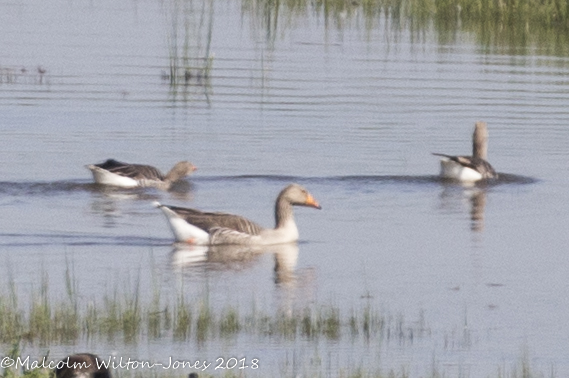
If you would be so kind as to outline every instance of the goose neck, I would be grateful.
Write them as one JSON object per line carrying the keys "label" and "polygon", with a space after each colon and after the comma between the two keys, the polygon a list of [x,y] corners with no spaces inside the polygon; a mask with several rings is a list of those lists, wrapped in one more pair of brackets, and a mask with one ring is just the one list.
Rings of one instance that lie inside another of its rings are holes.
{"label": "goose neck", "polygon": [[476,125],[475,130],[473,136],[473,157],[482,159],[486,160],[487,158],[488,134],[487,129],[485,124],[481,123]]}
{"label": "goose neck", "polygon": [[276,228],[281,228],[285,226],[289,222],[293,219],[293,209],[291,204],[288,200],[279,197],[276,202],[275,209],[275,216]]}

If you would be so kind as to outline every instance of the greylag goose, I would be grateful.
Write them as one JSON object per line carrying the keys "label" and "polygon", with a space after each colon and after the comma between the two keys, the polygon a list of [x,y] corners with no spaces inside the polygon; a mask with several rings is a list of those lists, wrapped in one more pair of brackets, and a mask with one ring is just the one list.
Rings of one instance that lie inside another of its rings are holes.
{"label": "greylag goose", "polygon": [[497,178],[499,176],[487,160],[488,132],[486,122],[476,122],[473,137],[473,151],[472,156],[454,156],[437,153],[432,154],[441,157],[441,177],[449,179],[453,179],[465,182],[474,182],[483,179]]}
{"label": "greylag goose", "polygon": [[186,161],[179,162],[164,176],[157,168],[147,165],[123,163],[113,159],[109,159],[103,163],[90,165],[85,166],[92,172],[95,182],[99,184],[109,185],[127,188],[140,187],[154,187],[166,190],[175,182],[192,173],[197,167]]}
{"label": "greylag goose", "polygon": [[168,220],[177,242],[186,242],[191,244],[202,245],[238,244],[253,245],[270,245],[297,241],[299,234],[293,215],[293,205],[306,206],[321,209],[320,205],[306,189],[297,184],[290,184],[281,191],[276,200],[275,209],[276,226],[272,229],[263,227],[241,216],[217,212],[213,213],[186,208],[162,205],[156,201],[155,205],[162,210]]}
{"label": "greylag goose", "polygon": [[57,378],[110,378],[111,375],[107,368],[102,364],[103,360],[92,354],[88,353],[82,353],[69,356],[60,361],[55,370],[55,374]]}

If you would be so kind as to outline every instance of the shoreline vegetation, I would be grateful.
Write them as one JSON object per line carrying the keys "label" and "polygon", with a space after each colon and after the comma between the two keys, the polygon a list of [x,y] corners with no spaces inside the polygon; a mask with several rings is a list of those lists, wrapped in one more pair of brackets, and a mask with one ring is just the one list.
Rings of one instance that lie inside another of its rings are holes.
{"label": "shoreline vegetation", "polygon": [[[392,342],[402,345],[432,334],[421,313],[413,322],[400,315],[386,314],[368,299],[348,312],[333,303],[318,303],[295,309],[282,309],[269,313],[251,304],[245,309],[229,305],[217,310],[209,302],[207,292],[198,298],[188,298],[184,293],[166,294],[158,284],[145,296],[138,283],[128,290],[115,289],[102,294],[101,298],[85,298],[78,292],[76,280],[68,269],[65,278],[66,296],[58,297],[51,294],[47,272],[40,273],[40,285],[23,297],[13,279],[9,279],[7,285],[0,284],[0,349],[3,355],[17,357],[29,347],[49,350],[50,346],[74,345],[86,342],[111,343],[118,345],[130,345],[150,341],[164,341],[202,346],[212,342],[231,342],[240,337],[251,337],[262,343],[301,341],[317,349],[319,341],[380,344]],[[553,0],[343,0],[241,0],[243,17],[248,17],[264,38],[274,40],[283,29],[294,26],[294,20],[315,15],[322,17],[327,28],[343,29],[352,22],[359,23],[366,30],[408,30],[419,43],[427,32],[434,32],[441,45],[454,42],[459,31],[473,37],[487,53],[505,51],[512,55],[546,55],[569,56],[569,1]],[[213,0],[204,0],[199,12],[192,8],[192,2],[180,3],[167,16],[172,27],[168,36],[169,67],[162,77],[173,87],[207,87],[214,57],[211,51],[211,42],[214,29]],[[18,77],[27,79],[30,83],[45,83],[45,70],[39,65],[34,76],[27,76],[27,70],[7,67],[0,70],[0,83],[14,83]],[[510,371],[497,367],[496,377],[527,377],[556,376],[552,373],[537,373],[532,371],[528,357],[525,353]],[[404,367],[398,372],[379,373],[367,366],[355,367],[353,371],[337,372],[337,377],[407,377]],[[45,369],[26,371],[7,368],[0,371],[0,377],[48,377],[51,373]],[[206,373],[199,376],[244,377],[248,373],[225,373],[213,375]],[[434,369],[430,377],[449,376]],[[272,376],[264,371],[252,376]],[[152,372],[150,376],[174,376]],[[323,366],[321,376],[330,376]],[[172,97],[180,96],[176,88]],[[283,376],[282,372],[274,372],[274,376]]]}
{"label": "shoreline vegetation", "polygon": [[259,35],[263,35],[271,42],[286,29],[294,27],[298,19],[315,15],[322,17],[326,28],[334,27],[339,30],[355,25],[366,31],[379,30],[410,31],[413,42],[421,43],[426,32],[434,32],[440,44],[451,43],[460,37],[457,32],[468,33],[486,53],[506,53],[514,55],[532,55],[536,53],[540,55],[569,56],[569,2],[558,0],[372,0],[318,0],[314,1],[300,0],[242,0],[242,13],[249,16],[254,29],[259,29]]}
{"label": "shoreline vegetation", "polygon": [[[64,276],[66,293],[57,297],[51,293],[47,272],[40,275],[40,285],[24,295],[24,301],[10,273],[7,284],[0,286],[0,357],[25,358],[27,349],[44,350],[46,355],[37,357],[37,361],[59,361],[49,356],[49,349],[56,346],[99,345],[111,345],[119,350],[128,346],[151,342],[170,342],[202,348],[208,344],[231,343],[248,336],[258,343],[303,343],[319,355],[321,342],[336,344],[341,341],[347,345],[382,345],[392,343],[400,347],[431,336],[431,331],[421,311],[416,319],[409,321],[402,315],[386,314],[375,306],[369,296],[363,296],[361,305],[344,312],[334,304],[310,304],[298,309],[288,308],[269,313],[262,310],[253,301],[248,310],[229,305],[219,310],[210,305],[207,291],[195,298],[189,298],[182,292],[166,295],[155,279],[147,299],[142,297],[139,281],[122,291],[116,289],[102,294],[102,298],[86,298],[78,292],[76,281],[68,267]],[[338,371],[336,376],[350,378],[374,377],[379,378],[409,377],[403,365],[399,372],[379,372],[377,367],[356,365],[345,371]],[[268,376],[266,371],[246,371],[200,372],[199,377],[273,377],[290,376],[296,368],[286,365],[284,371],[270,372]],[[526,352],[508,373],[504,367],[498,368],[496,377],[532,377],[545,375],[532,372],[528,357]],[[35,378],[50,377],[50,370],[44,367],[28,369],[0,368],[0,378],[24,377]],[[114,371],[113,375],[124,376],[182,377],[188,375],[156,368],[140,373],[121,368]],[[437,363],[434,359],[430,377],[449,376],[436,368]],[[320,376],[329,376],[324,366],[320,366]]]}
{"label": "shoreline vegetation", "polygon": [[[313,17],[321,18],[326,29],[344,30],[353,27],[365,32],[362,38],[368,38],[374,32],[384,33],[409,31],[412,44],[425,42],[426,35],[434,35],[440,45],[454,44],[458,39],[472,38],[484,53],[534,57],[545,56],[569,57],[569,2],[560,0],[329,0],[241,0],[241,18],[249,22],[255,38],[265,41],[270,49],[274,48],[277,38],[304,18]],[[161,79],[170,84],[172,99],[186,100],[193,95],[205,96],[209,103],[211,88],[210,74],[213,68],[215,57],[212,51],[212,37],[218,26],[214,22],[214,0],[170,0],[165,2],[163,11],[167,28],[166,40],[169,66],[162,71]],[[0,66],[0,84],[24,83],[29,84],[49,84],[45,69],[39,64],[36,75],[34,69],[16,66]],[[199,89],[196,93],[190,92]]]}
{"label": "shoreline vegetation", "polygon": [[[420,44],[425,41],[427,35],[433,35],[441,46],[454,44],[460,39],[472,39],[485,54],[505,54],[515,56],[569,56],[569,2],[561,0],[328,0],[241,0],[241,18],[248,21],[255,37],[266,42],[269,49],[273,49],[279,37],[305,18],[314,17],[321,19],[325,28],[342,31],[354,27],[365,32],[362,38],[368,38],[375,33],[397,33],[396,39],[400,38],[402,32],[408,32],[412,43]],[[167,37],[169,68],[162,72],[162,79],[170,83],[172,98],[184,100],[191,96],[190,90],[200,89],[208,101],[211,90],[210,74],[214,63],[214,55],[211,50],[212,36],[218,27],[214,21],[214,0],[171,0],[163,4],[169,31]]]}
{"label": "shoreline vegetation", "polygon": [[55,298],[50,292],[48,275],[41,273],[41,285],[25,296],[29,299],[24,305],[18,295],[19,289],[11,279],[7,288],[0,289],[0,343],[5,345],[17,342],[42,347],[55,344],[70,345],[83,341],[122,343],[126,345],[135,345],[144,340],[154,341],[191,342],[201,346],[213,340],[218,341],[232,338],[243,334],[275,340],[293,340],[300,338],[307,340],[325,339],[335,341],[345,338],[355,341],[362,338],[367,342],[397,339],[399,343],[426,335],[429,331],[421,315],[419,320],[408,324],[402,316],[384,315],[369,303],[348,313],[341,313],[340,308],[332,304],[320,305],[314,304],[298,309],[280,309],[271,314],[263,311],[253,302],[246,312],[230,304],[221,310],[213,308],[206,293],[197,298],[187,298],[182,292],[175,295],[163,295],[162,287],[154,287],[148,301],[142,298],[139,284],[126,291],[115,290],[103,294],[101,299],[93,298],[85,299],[77,290],[77,283],[68,273],[65,278],[66,298]]}
{"label": "shoreline vegetation", "polygon": [[120,291],[115,284],[114,290],[102,294],[102,298],[86,298],[77,291],[77,283],[68,269],[65,278],[66,295],[62,299],[51,294],[47,272],[41,273],[41,285],[25,294],[27,304],[23,302],[19,295],[20,290],[12,278],[0,291],[0,344],[7,345],[15,343],[43,347],[54,345],[71,345],[83,341],[108,342],[134,345],[142,341],[164,340],[185,343],[190,342],[201,347],[211,341],[227,340],[244,334],[274,340],[293,340],[301,338],[307,341],[324,339],[334,341],[346,338],[352,341],[383,342],[393,339],[400,343],[430,334],[421,313],[418,320],[408,323],[402,315],[397,316],[385,315],[366,300],[366,304],[347,313],[341,312],[339,306],[332,304],[321,305],[315,304],[296,309],[286,308],[270,313],[260,310],[253,299],[246,312],[235,306],[229,305],[219,310],[210,305],[208,292],[196,298],[189,298],[182,292],[164,296],[164,290],[154,281],[149,300],[142,298],[140,284],[136,283],[129,289]]}

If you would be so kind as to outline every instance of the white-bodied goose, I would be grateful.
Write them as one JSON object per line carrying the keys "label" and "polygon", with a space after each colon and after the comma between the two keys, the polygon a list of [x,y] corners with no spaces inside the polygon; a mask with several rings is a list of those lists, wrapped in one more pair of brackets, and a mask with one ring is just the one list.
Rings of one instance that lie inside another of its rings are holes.
{"label": "white-bodied goose", "polygon": [[104,367],[103,360],[95,355],[88,353],[81,353],[69,356],[58,362],[57,367],[55,370],[55,374],[56,378],[111,378],[111,375],[108,369]]}
{"label": "white-bodied goose", "polygon": [[440,175],[444,178],[453,179],[465,182],[472,182],[484,179],[498,178],[497,173],[487,160],[488,132],[486,122],[476,122],[473,137],[473,151],[472,156],[454,156],[437,153],[433,153],[433,155],[442,156],[441,163],[441,170]]}
{"label": "white-bodied goose", "polygon": [[166,190],[175,182],[192,173],[197,167],[186,161],[179,162],[164,176],[157,168],[147,165],[123,163],[113,159],[109,159],[103,163],[90,165],[85,166],[92,171],[95,182],[99,184],[109,185],[127,188],[140,187],[154,187]]}
{"label": "white-bodied goose", "polygon": [[242,244],[255,245],[270,245],[297,241],[299,234],[293,215],[293,206],[307,206],[321,209],[320,205],[306,189],[297,184],[291,184],[284,188],[277,197],[275,207],[275,215],[276,225],[274,229],[265,228],[241,216],[217,212],[211,213],[186,208],[162,205],[158,203],[154,204],[161,209],[166,216],[177,241],[200,245]]}

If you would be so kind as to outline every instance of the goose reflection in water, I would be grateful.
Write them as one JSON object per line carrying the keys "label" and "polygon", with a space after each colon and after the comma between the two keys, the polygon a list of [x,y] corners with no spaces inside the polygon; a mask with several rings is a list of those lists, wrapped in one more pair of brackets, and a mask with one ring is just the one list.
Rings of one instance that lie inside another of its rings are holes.
{"label": "goose reflection in water", "polygon": [[274,280],[276,284],[288,284],[293,283],[296,279],[295,269],[297,264],[299,249],[297,242],[267,246],[222,245],[212,246],[205,246],[189,245],[185,243],[180,243],[176,245],[171,255],[171,260],[172,266],[176,269],[181,270],[189,268],[198,268],[202,267],[206,269],[217,270],[241,270],[249,268],[256,264],[262,256],[269,254],[273,254],[274,258],[274,271],[275,275]]}
{"label": "goose reflection in water", "polygon": [[113,228],[117,226],[116,220],[126,215],[125,212],[124,203],[131,201],[139,201],[139,200],[147,202],[155,196],[138,189],[132,191],[128,191],[118,188],[99,186],[96,191],[94,191],[90,205],[90,212],[103,218],[103,224],[105,228]]}
{"label": "goose reflection in water", "polygon": [[[145,205],[149,202],[155,201],[162,198],[158,191],[152,188],[137,188],[131,189],[93,184],[89,184],[89,190],[91,194],[90,212],[102,216],[104,220],[104,226],[111,229],[117,225],[115,220],[124,216],[124,204],[130,202],[139,201]],[[192,184],[187,181],[179,181],[172,185],[168,193],[168,197],[181,201],[192,201],[193,197]]]}
{"label": "goose reflection in water", "polygon": [[471,209],[470,213],[471,217],[471,230],[477,232],[483,231],[484,227],[484,213],[486,202],[486,191],[479,188],[471,192],[470,199]]}
{"label": "goose reflection in water", "polygon": [[485,210],[487,193],[485,187],[476,186],[472,187],[468,186],[462,187],[453,186],[446,186],[440,196],[441,202],[441,208],[454,210],[459,204],[462,209],[464,201],[466,200],[470,208],[470,229],[474,232],[482,232],[484,229],[484,214]]}

